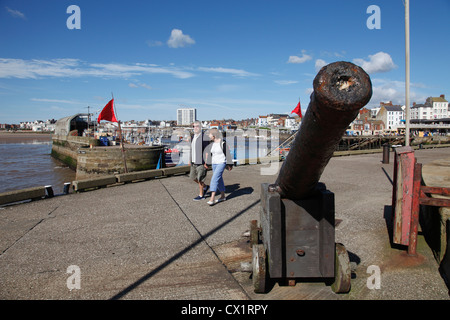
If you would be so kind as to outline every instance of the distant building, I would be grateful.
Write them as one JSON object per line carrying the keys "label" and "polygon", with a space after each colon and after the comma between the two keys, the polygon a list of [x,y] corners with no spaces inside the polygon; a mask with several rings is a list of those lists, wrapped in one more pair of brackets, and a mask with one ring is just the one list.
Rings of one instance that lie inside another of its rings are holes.
{"label": "distant building", "polygon": [[286,118],[288,118],[288,115],[286,114],[269,114],[267,117],[267,121],[269,126],[276,127],[284,127],[284,123]]}
{"label": "distant building", "polygon": [[182,109],[177,109],[177,125],[189,125],[198,119],[197,118],[196,109],[194,108],[180,108]]}
{"label": "distant building", "polygon": [[398,126],[404,122],[405,117],[403,108],[399,105],[393,105],[392,102],[386,103],[380,102],[381,107],[375,119],[380,120],[385,124],[385,129],[392,130],[396,130]]}
{"label": "distant building", "polygon": [[89,114],[78,114],[62,118],[56,121],[55,126],[55,135],[61,135],[66,136],[70,134],[73,134],[78,136],[82,136],[84,131],[88,128],[89,122],[88,124],[88,120]]}
{"label": "distant building", "polygon": [[410,116],[411,120],[429,120],[449,118],[450,114],[448,107],[448,102],[445,98],[445,95],[441,94],[440,97],[427,97],[425,104],[419,104],[413,103],[413,105],[410,109]]}
{"label": "distant building", "polygon": [[417,120],[432,119],[432,106],[428,104],[419,104],[413,103],[413,105],[410,109],[410,119],[413,120]]}
{"label": "distant building", "polygon": [[286,118],[284,124],[285,127],[291,129],[298,129],[298,123],[296,118],[290,116]]}
{"label": "distant building", "polygon": [[426,103],[431,105],[432,107],[432,115],[433,119],[439,119],[446,118],[449,116],[448,107],[448,102],[445,98],[445,94],[440,95],[440,97],[428,97]]}
{"label": "distant building", "polygon": [[384,129],[384,124],[382,120],[376,120],[372,118],[372,110],[364,108],[359,111],[358,115],[355,119],[350,126],[350,131],[355,135],[376,135],[381,133]]}
{"label": "distant building", "polygon": [[258,126],[260,127],[264,127],[268,126],[268,121],[267,116],[259,116],[258,121]]}
{"label": "distant building", "polygon": [[372,118],[376,118],[377,115],[381,108],[382,107],[377,107],[370,109],[371,115]]}

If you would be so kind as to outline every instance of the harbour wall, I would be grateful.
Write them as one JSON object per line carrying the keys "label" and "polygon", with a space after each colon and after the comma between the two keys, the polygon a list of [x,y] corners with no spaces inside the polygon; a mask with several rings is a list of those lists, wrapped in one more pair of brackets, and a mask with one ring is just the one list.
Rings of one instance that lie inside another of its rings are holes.
{"label": "harbour wall", "polygon": [[90,147],[90,145],[96,146],[100,144],[97,139],[86,137],[70,136],[56,135],[52,135],[52,150],[51,155],[55,158],[68,165],[72,169],[76,171],[77,167],[78,149],[82,147]]}
{"label": "harbour wall", "polygon": [[125,150],[125,163],[122,148],[119,146],[102,147],[97,139],[87,137],[52,135],[52,156],[61,161],[76,171],[76,180],[81,179],[124,173],[126,161],[127,171],[130,172],[156,169],[160,157],[164,161],[164,146],[128,146]]}
{"label": "harbour wall", "polygon": [[124,152],[120,146],[98,147],[91,148],[89,147],[82,147],[78,149],[77,158],[77,179],[81,179],[95,175],[109,175],[117,173],[125,173],[125,162],[128,172],[142,171],[156,169],[159,161],[161,158],[161,167],[164,167],[164,146],[136,146],[132,145],[125,148]]}

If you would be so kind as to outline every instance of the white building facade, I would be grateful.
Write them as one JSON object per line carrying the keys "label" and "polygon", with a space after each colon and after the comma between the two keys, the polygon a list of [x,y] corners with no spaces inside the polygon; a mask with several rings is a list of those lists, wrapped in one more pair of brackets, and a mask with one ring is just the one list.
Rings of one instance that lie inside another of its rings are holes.
{"label": "white building facade", "polygon": [[385,125],[385,128],[389,130],[396,130],[397,128],[402,122],[405,118],[404,111],[402,107],[401,106],[397,106],[383,105],[380,109],[377,115],[376,119],[379,120],[383,121]]}
{"label": "white building facade", "polygon": [[259,116],[258,121],[258,126],[261,127],[267,127],[268,125],[268,121],[267,116]]}
{"label": "white building facade", "polygon": [[430,120],[448,118],[450,115],[448,108],[448,102],[445,98],[445,95],[440,95],[440,97],[428,97],[425,104],[416,104],[414,103],[410,110],[411,110],[411,119],[424,120]]}
{"label": "white building facade", "polygon": [[189,125],[198,119],[197,118],[196,109],[194,108],[180,108],[182,109],[177,109],[177,125]]}

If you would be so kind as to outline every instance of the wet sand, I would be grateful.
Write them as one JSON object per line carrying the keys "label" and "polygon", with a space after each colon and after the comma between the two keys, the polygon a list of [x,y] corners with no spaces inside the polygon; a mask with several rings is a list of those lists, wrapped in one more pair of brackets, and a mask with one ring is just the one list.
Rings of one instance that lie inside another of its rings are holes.
{"label": "wet sand", "polygon": [[1,144],[8,143],[15,143],[27,141],[34,141],[32,140],[41,141],[51,141],[52,134],[50,133],[25,132],[4,132],[0,131],[0,142]]}

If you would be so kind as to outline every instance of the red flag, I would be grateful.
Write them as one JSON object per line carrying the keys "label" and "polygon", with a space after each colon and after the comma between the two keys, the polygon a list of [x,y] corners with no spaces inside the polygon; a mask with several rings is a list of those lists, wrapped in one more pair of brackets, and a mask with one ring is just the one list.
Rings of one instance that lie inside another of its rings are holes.
{"label": "red flag", "polygon": [[300,118],[301,117],[302,119],[302,114],[301,110],[300,101],[299,101],[296,107],[291,113],[291,114],[294,113],[298,114]]}
{"label": "red flag", "polygon": [[114,111],[114,99],[113,99],[108,102],[108,103],[103,109],[100,113],[98,117],[98,122],[99,124],[101,120],[104,120],[112,122],[118,122],[115,116]]}

